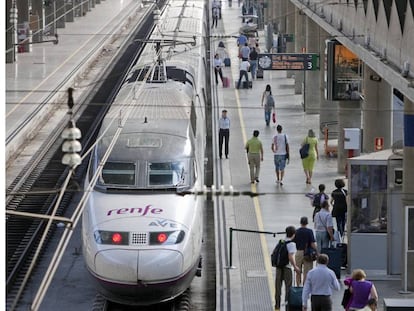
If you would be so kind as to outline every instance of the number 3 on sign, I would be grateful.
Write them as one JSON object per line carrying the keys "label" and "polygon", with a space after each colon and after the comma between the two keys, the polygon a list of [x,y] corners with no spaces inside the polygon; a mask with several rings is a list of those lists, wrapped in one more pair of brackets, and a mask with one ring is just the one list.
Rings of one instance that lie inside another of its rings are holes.
{"label": "number 3 on sign", "polygon": [[312,66],[313,66],[311,61],[307,62],[307,68],[308,70],[312,70]]}

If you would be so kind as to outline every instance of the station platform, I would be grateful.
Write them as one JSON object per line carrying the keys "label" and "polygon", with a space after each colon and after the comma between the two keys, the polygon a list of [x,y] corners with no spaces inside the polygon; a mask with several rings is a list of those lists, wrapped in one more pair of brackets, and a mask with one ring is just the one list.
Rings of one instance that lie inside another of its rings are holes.
{"label": "station platform", "polygon": [[[264,71],[264,79],[253,80],[253,89],[234,89],[239,77],[239,63],[236,39],[230,36],[239,36],[239,29],[242,24],[241,9],[235,1],[230,8],[228,1],[222,1],[222,18],[218,23],[218,27],[212,29],[212,37],[218,36],[211,48],[217,48],[219,42],[223,41],[231,57],[231,67],[223,68],[223,75],[230,78],[230,88],[223,88],[220,82],[216,87],[219,103],[214,116],[219,120],[222,109],[226,109],[231,122],[229,159],[215,159],[215,165],[222,168],[223,175],[215,181],[226,189],[230,186],[241,191],[250,191],[260,193],[258,197],[242,197],[224,198],[223,209],[224,221],[227,232],[222,238],[229,239],[230,228],[271,232],[283,232],[288,225],[300,226],[299,221],[302,216],[307,216],[309,220],[308,228],[313,228],[311,201],[305,194],[318,191],[318,185],[322,183],[326,185],[326,193],[330,195],[334,188],[334,179],[346,177],[337,173],[337,159],[324,155],[324,133],[319,133],[319,114],[305,114],[302,104],[302,95],[295,95],[294,79],[287,77],[287,71]],[[275,268],[271,268],[270,255],[279,238],[285,238],[285,234],[275,235],[250,233],[233,231],[232,250],[222,251],[227,256],[220,259],[227,263],[217,277],[222,283],[220,295],[226,297],[217,300],[217,310],[274,310],[274,292]],[[290,161],[286,168],[283,186],[276,184],[276,180],[271,143],[278,124],[282,125],[283,131],[288,137],[290,149]],[[306,184],[299,152],[299,148],[309,129],[313,129],[319,139],[318,148],[320,157],[316,164],[311,184]],[[259,183],[251,184],[246,153],[244,147],[247,140],[252,137],[253,130],[260,130],[259,136],[264,148],[264,159],[261,165]],[[402,287],[401,280],[397,277],[390,277],[385,280],[369,274],[367,278],[374,281],[379,295],[378,310],[384,310],[383,299],[394,297],[399,299],[412,298],[413,294],[403,295],[399,293]],[[267,84],[271,85],[276,107],[276,123],[266,127],[261,100],[262,94]],[[344,288],[343,279],[350,273],[342,269],[341,290],[333,294],[333,310],[343,310],[341,303]],[[266,52],[264,31],[259,31],[259,46],[262,52]],[[282,291],[282,305],[280,310],[285,310],[284,293]],[[225,245],[229,249],[229,240]],[[218,138],[214,143],[217,147]]]}
{"label": "station platform", "polygon": [[[215,109],[214,116],[218,121],[222,109],[227,109],[231,122],[229,159],[215,159],[214,164],[220,176],[215,176],[216,185],[223,185],[226,190],[231,185],[235,190],[260,193],[257,197],[242,196],[221,198],[216,202],[218,206],[217,213],[222,213],[221,225],[224,229],[220,237],[224,241],[218,254],[218,262],[223,262],[221,270],[217,271],[217,297],[216,310],[251,311],[274,311],[274,288],[275,270],[270,263],[270,254],[281,235],[254,234],[243,232],[235,232],[233,238],[233,249],[229,249],[229,228],[274,232],[283,232],[288,225],[299,227],[299,217],[306,216],[311,220],[312,210],[310,200],[304,195],[315,190],[323,182],[329,195],[334,188],[334,180],[345,176],[338,175],[336,158],[323,156],[323,140],[321,135],[319,144],[320,158],[316,164],[312,184],[306,184],[299,153],[300,144],[310,128],[318,133],[320,117],[316,114],[305,114],[302,105],[302,95],[295,95],[294,80],[287,77],[287,71],[265,71],[263,79],[253,80],[253,89],[234,89],[234,83],[239,79],[238,52],[235,38],[218,38],[222,36],[237,36],[242,22],[240,17],[241,9],[235,1],[230,8],[228,2],[222,1],[222,15],[217,28],[212,29],[212,36],[217,36],[212,47],[216,48],[219,41],[223,41],[231,57],[232,66],[224,68],[224,75],[230,78],[230,87],[215,86],[219,105]],[[16,144],[6,148],[6,160],[15,156],[17,147],[23,149],[6,170],[6,187],[11,183],[50,132],[64,117],[67,112],[66,88],[75,85],[75,96],[81,96],[85,86],[98,77],[92,75],[85,79],[80,77],[87,72],[91,61],[97,60],[94,54],[85,55],[86,51],[93,51],[98,57],[104,46],[108,52],[114,50],[121,41],[110,41],[115,30],[120,29],[120,38],[125,24],[118,21],[139,20],[139,15],[130,15],[140,9],[140,2],[132,0],[105,0],[74,23],[67,23],[65,29],[59,29],[59,44],[34,45],[31,53],[18,54],[16,64],[6,64],[6,137],[16,130],[28,116],[41,106],[46,106],[45,118],[33,121]],[[265,125],[261,96],[267,84],[271,85],[276,104],[277,121],[283,128],[283,133],[287,134],[290,145],[290,161],[286,168],[283,186],[276,184],[271,143],[275,130],[275,124]],[[264,160],[261,165],[260,182],[255,184],[250,183],[246,152],[244,148],[245,143],[252,135],[253,130],[259,130],[264,149]],[[381,279],[368,275],[368,279],[374,280],[380,297],[378,310],[383,311],[383,298],[414,298],[413,294],[400,295],[401,280],[397,278]],[[92,296],[96,293],[78,278],[84,277],[82,258],[79,258],[80,240],[79,235],[73,240],[72,256],[67,256],[69,272],[76,261],[80,276],[70,285],[79,289],[79,301],[85,301],[85,294]],[[343,310],[340,304],[344,287],[342,282],[342,290],[333,294],[334,310]],[[63,287],[56,286],[56,292],[51,299],[54,303],[66,298],[58,295]],[[261,50],[265,51],[264,32],[259,30],[259,43]],[[33,129],[37,130],[34,142],[25,146],[24,141],[33,138]],[[218,130],[214,135],[214,147],[218,145]],[[70,35],[71,40],[65,40],[65,34]],[[341,281],[348,272],[343,270]],[[69,273],[60,279],[66,281]],[[37,288],[31,288],[31,297]],[[54,90],[53,97],[47,97]],[[286,310],[283,303],[280,310]]]}

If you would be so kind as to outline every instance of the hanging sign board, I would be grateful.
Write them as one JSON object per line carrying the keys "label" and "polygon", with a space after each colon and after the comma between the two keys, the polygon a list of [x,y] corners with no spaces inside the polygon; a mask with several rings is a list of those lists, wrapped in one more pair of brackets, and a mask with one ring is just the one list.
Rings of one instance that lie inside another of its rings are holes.
{"label": "hanging sign board", "polygon": [[258,57],[259,68],[266,70],[319,70],[319,55],[312,53],[270,53],[266,54],[259,54]]}

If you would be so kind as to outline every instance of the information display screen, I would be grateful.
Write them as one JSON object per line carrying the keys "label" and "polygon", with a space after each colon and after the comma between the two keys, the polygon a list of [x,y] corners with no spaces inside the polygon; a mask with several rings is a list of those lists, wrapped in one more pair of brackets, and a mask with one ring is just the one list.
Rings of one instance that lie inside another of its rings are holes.
{"label": "information display screen", "polygon": [[319,70],[319,55],[311,53],[271,53],[267,54],[259,54],[258,57],[259,68],[266,70]]}

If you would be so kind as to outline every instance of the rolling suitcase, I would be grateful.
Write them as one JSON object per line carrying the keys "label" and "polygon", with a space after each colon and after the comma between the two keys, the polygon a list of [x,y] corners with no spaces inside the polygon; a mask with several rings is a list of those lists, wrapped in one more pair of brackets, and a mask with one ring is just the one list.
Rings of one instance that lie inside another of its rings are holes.
{"label": "rolling suitcase", "polygon": [[244,89],[251,88],[252,88],[252,81],[243,81],[242,84],[243,82],[243,87]]}
{"label": "rolling suitcase", "polygon": [[223,86],[224,88],[228,88],[229,86],[229,82],[230,84],[229,79],[228,77],[223,77]]}
{"label": "rolling suitcase", "polygon": [[302,297],[303,287],[295,286],[296,281],[295,273],[293,273],[293,285],[290,289],[288,293],[288,297],[286,309],[288,311],[302,311]]}
{"label": "rolling suitcase", "polygon": [[347,244],[345,243],[337,243],[335,247],[341,250],[341,267],[347,267]]}
{"label": "rolling suitcase", "polygon": [[336,275],[337,279],[340,279],[341,274],[342,256],[342,249],[338,248],[330,247],[326,248],[321,248],[321,253],[327,254],[329,258],[328,267],[329,268],[334,271],[335,275]]}
{"label": "rolling suitcase", "polygon": [[231,59],[229,58],[224,58],[224,63],[225,67],[230,67],[231,65]]}
{"label": "rolling suitcase", "polygon": [[262,69],[258,68],[260,69],[257,69],[256,76],[257,79],[263,79],[263,77],[264,73]]}

